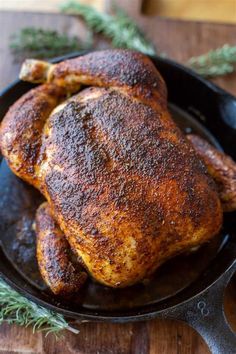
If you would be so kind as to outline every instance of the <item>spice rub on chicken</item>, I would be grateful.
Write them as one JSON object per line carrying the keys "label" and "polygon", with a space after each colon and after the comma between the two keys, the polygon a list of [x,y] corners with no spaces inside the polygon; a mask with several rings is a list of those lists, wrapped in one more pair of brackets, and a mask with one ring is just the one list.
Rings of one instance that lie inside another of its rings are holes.
{"label": "spice rub on chicken", "polygon": [[0,148],[10,167],[14,173],[40,190],[47,201],[36,215],[37,255],[42,276],[54,293],[75,292],[87,278],[79,267],[76,277],[76,266],[68,257],[67,247],[71,249],[77,262],[97,281],[111,287],[126,287],[147,278],[164,262],[174,256],[206,242],[219,232],[222,224],[222,207],[217,188],[204,163],[189,140],[185,137],[173,121],[167,109],[167,91],[164,81],[150,59],[141,53],[125,50],[108,50],[92,53],[56,64],[30,60],[26,61],[21,72],[21,79],[42,84],[27,93],[14,104],[4,118],[0,130]]}

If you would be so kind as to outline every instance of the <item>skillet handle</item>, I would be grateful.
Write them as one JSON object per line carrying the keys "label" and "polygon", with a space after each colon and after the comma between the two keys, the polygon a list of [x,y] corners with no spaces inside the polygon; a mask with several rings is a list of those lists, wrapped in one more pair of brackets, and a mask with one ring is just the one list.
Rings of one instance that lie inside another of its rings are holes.
{"label": "skillet handle", "polygon": [[233,274],[236,270],[236,260],[231,267],[221,276],[219,280],[214,283],[209,287],[193,298],[179,305],[175,306],[170,309],[163,311],[162,316],[164,318],[170,318],[180,320],[186,322],[200,334],[207,344],[213,354],[236,354],[236,334],[231,330],[224,313],[223,301],[224,291]]}

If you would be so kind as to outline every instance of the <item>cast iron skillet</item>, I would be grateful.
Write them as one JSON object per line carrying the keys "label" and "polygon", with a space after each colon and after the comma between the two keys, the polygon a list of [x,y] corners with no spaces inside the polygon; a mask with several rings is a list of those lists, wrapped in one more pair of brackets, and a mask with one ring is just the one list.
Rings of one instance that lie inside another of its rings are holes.
{"label": "cast iron skillet", "polygon": [[[42,198],[37,191],[30,187],[13,175],[2,159],[0,170],[0,233],[1,237],[0,258],[0,274],[2,278],[23,295],[39,304],[64,315],[78,320],[122,322],[145,320],[155,318],[172,318],[185,321],[199,332],[205,340],[213,353],[236,353],[236,337],[230,328],[225,317],[223,307],[223,296],[225,287],[236,269],[236,213],[225,214],[223,229],[221,235],[213,241],[192,255],[180,256],[170,261],[159,270],[149,283],[137,285],[126,289],[114,290],[90,281],[76,298],[64,300],[54,296],[46,289],[39,275],[35,259],[35,236],[31,228],[36,207],[40,204]],[[191,71],[172,61],[153,56],[152,60],[165,79],[168,88],[170,107],[174,117],[181,128],[187,131],[194,131],[202,135],[230,155],[236,160],[236,99],[210,82],[204,80]],[[0,118],[1,120],[12,103],[33,86],[27,83],[16,81],[2,92],[0,98]],[[84,54],[84,52],[55,59],[55,62]]]}

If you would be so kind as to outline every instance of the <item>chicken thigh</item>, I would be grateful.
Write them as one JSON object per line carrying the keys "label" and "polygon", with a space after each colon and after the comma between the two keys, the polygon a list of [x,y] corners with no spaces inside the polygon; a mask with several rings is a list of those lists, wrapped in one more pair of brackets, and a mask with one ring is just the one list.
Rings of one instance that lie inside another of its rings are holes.
{"label": "chicken thigh", "polygon": [[[2,152],[14,173],[40,190],[47,200],[37,212],[36,229],[38,239],[37,254],[41,274],[54,293],[68,293],[77,291],[87,276],[74,264],[73,256],[96,281],[111,287],[125,287],[147,278],[164,262],[175,255],[205,243],[218,233],[222,224],[222,208],[216,185],[198,154],[173,121],[167,109],[167,91],[164,81],[148,57],[140,53],[126,50],[108,50],[92,53],[53,65],[45,62],[30,60],[26,61],[21,72],[21,79],[42,84],[27,93],[13,105],[3,120],[0,131],[0,144]],[[72,256],[68,254],[67,248],[71,249]]]}

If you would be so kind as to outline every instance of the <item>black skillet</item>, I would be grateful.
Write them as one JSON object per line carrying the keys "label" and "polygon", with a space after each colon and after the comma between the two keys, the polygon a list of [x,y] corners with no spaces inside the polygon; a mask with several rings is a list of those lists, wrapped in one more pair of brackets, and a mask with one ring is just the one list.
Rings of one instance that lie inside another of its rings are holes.
{"label": "black skillet", "polygon": [[[225,287],[236,269],[236,212],[225,215],[222,233],[211,242],[192,254],[179,256],[163,265],[148,283],[138,285],[125,289],[115,290],[96,284],[91,279],[77,297],[64,300],[54,296],[45,287],[39,275],[35,258],[35,237],[32,226],[35,210],[43,199],[37,191],[27,185],[12,174],[3,159],[0,168],[0,228],[1,236],[0,259],[0,273],[3,279],[25,296],[39,304],[80,321],[100,321],[123,322],[145,320],[155,318],[171,318],[185,321],[200,333],[214,354],[219,353],[225,354],[236,353],[236,336],[231,330],[224,315],[223,304],[223,296]],[[169,94],[170,109],[175,120],[186,133],[192,131],[201,135],[226,152],[236,160],[236,99],[210,82],[204,80],[191,71],[172,61],[156,57],[151,59],[165,79]],[[27,83],[16,81],[2,92],[0,98],[0,117],[2,118],[12,103],[33,86]],[[58,61],[77,56],[85,53],[76,53],[65,57],[54,59]]]}

